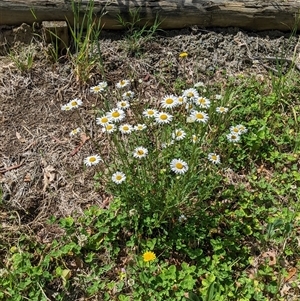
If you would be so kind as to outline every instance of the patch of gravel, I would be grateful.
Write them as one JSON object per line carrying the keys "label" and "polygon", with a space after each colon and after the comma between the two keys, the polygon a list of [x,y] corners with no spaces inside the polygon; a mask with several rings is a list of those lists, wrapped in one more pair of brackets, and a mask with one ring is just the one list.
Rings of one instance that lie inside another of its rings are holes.
{"label": "patch of gravel", "polygon": [[[7,56],[0,57],[0,133],[1,145],[0,180],[3,192],[3,202],[7,208],[13,208],[19,212],[22,224],[42,223],[53,214],[58,217],[72,214],[94,204],[101,206],[107,198],[101,186],[95,189],[94,169],[83,168],[83,158],[98,151],[91,142],[87,141],[73,156],[72,152],[81,144],[80,138],[71,138],[68,133],[80,124],[80,117],[74,112],[61,112],[61,105],[76,97],[81,98],[85,104],[81,110],[86,126],[85,130],[87,134],[97,139],[103,147],[102,154],[107,152],[103,136],[95,124],[95,116],[94,107],[97,103],[97,99],[89,93],[89,86],[77,84],[69,62],[53,63],[46,58],[46,47],[38,40],[34,45],[35,60],[33,68],[26,72],[19,71]],[[158,100],[167,93],[175,93],[180,80],[184,78],[188,85],[201,81],[207,84],[218,83],[220,90],[224,89],[229,78],[239,76],[269,76],[269,71],[276,72],[276,64],[280,61],[284,73],[292,65],[288,59],[293,59],[297,63],[300,59],[299,36],[275,31],[257,33],[242,31],[236,28],[206,30],[195,27],[182,30],[160,31],[153,40],[139,44],[139,49],[128,51],[128,40],[123,32],[104,31],[101,35],[101,48],[104,64],[105,78],[111,86],[121,79],[134,78],[133,88],[140,99]],[[16,35],[29,28],[23,25],[20,29],[0,29],[0,41],[2,51],[8,47],[20,47],[21,42],[30,42],[32,38],[17,40]],[[91,73],[90,86],[104,79],[98,69]],[[187,59],[183,60],[177,55],[185,50],[188,54]],[[11,45],[4,45],[3,35]],[[8,30],[12,36],[8,39]],[[23,49],[27,47],[25,43]]]}

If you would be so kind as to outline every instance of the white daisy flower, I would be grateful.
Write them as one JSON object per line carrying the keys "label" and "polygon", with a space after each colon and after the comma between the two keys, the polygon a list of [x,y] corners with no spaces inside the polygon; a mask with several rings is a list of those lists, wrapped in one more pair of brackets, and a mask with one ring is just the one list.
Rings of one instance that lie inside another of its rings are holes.
{"label": "white daisy flower", "polygon": [[174,140],[171,140],[167,142],[161,144],[161,148],[167,148],[172,145],[174,144]]}
{"label": "white daisy flower", "polygon": [[157,110],[153,109],[147,109],[145,110],[144,110],[142,114],[144,114],[142,115],[149,118],[150,117],[155,117],[155,116],[158,112]]}
{"label": "white daisy flower", "polygon": [[216,94],[215,97],[216,100],[221,100],[222,99],[222,95],[218,94]]}
{"label": "white daisy flower", "polygon": [[177,174],[183,174],[188,171],[188,164],[184,161],[180,159],[173,159],[170,164],[171,170]]}
{"label": "white daisy flower", "polygon": [[220,162],[220,156],[215,153],[209,153],[208,156],[208,160],[215,164],[219,164]]}
{"label": "white daisy flower", "polygon": [[194,107],[193,103],[188,102],[185,104],[185,108],[187,111],[188,112],[192,111],[194,108]]}
{"label": "white daisy flower", "polygon": [[155,121],[159,124],[166,124],[171,122],[173,118],[173,116],[167,113],[163,112],[158,112],[155,116]]}
{"label": "white daisy flower", "polygon": [[77,108],[83,104],[82,100],[77,98],[76,98],[72,100],[68,103],[72,108]]}
{"label": "white daisy flower", "polygon": [[95,155],[93,155],[85,158],[84,161],[85,165],[88,166],[96,165],[101,161],[102,161],[101,157],[97,154]]}
{"label": "white daisy flower", "polygon": [[200,87],[205,87],[205,84],[201,81],[194,84],[194,86],[195,88]]}
{"label": "white daisy flower", "polygon": [[195,119],[189,116],[186,118],[186,123],[194,123],[195,121]]}
{"label": "white daisy flower", "polygon": [[126,109],[130,107],[130,105],[128,101],[127,100],[123,100],[118,102],[117,103],[117,107],[120,109]]}
{"label": "white daisy flower", "polygon": [[194,99],[194,103],[202,108],[209,108],[210,106],[210,100],[204,97],[199,97]]}
{"label": "white daisy flower", "polygon": [[124,93],[123,92],[122,96],[124,100],[129,100],[134,98],[135,94],[133,91],[128,91]]}
{"label": "white daisy flower", "polygon": [[130,85],[130,81],[128,80],[122,80],[120,81],[116,84],[116,87],[119,89],[124,88]]}
{"label": "white daisy flower", "polygon": [[99,82],[99,84],[97,86],[101,88],[103,91],[106,87],[107,88],[108,85],[106,81],[101,81],[103,82]]}
{"label": "white daisy flower", "polygon": [[148,127],[144,124],[138,124],[134,126],[134,130],[139,131],[141,131],[147,128]]}
{"label": "white daisy flower", "polygon": [[205,123],[207,122],[209,118],[208,114],[205,113],[200,111],[193,110],[191,113],[190,117],[196,122],[201,122]]}
{"label": "white daisy flower", "polygon": [[226,136],[229,142],[236,142],[240,141],[240,136],[239,134],[231,133],[227,135]]}
{"label": "white daisy flower", "polygon": [[228,112],[228,108],[226,107],[220,106],[222,107],[217,107],[216,110],[217,113],[223,114],[227,112]]}
{"label": "white daisy flower", "polygon": [[177,97],[173,95],[167,95],[161,102],[162,109],[163,108],[169,109],[167,108],[173,108],[177,106],[178,104]]}
{"label": "white daisy flower", "polygon": [[114,122],[118,122],[124,119],[125,117],[125,112],[122,110],[118,108],[114,108],[116,109],[113,109],[107,113],[107,117],[112,121]]}
{"label": "white daisy flower", "polygon": [[104,116],[96,118],[96,124],[103,126],[104,126],[109,123],[110,123],[111,119],[110,121],[110,118],[105,115]]}
{"label": "white daisy flower", "polygon": [[90,91],[94,93],[99,93],[101,90],[102,89],[98,86],[92,86],[91,88],[90,86]]}
{"label": "white daisy flower", "polygon": [[178,104],[183,104],[187,102],[187,97],[183,96],[179,96],[177,99]]}
{"label": "white daisy flower", "polygon": [[69,104],[66,104],[61,106],[61,110],[66,111],[70,111],[72,108],[73,107]]}
{"label": "white daisy flower", "polygon": [[241,135],[242,134],[243,134],[247,132],[248,130],[244,125],[240,124],[236,126],[239,130]]}
{"label": "white daisy flower", "polygon": [[133,130],[133,129],[132,125],[128,124],[124,124],[119,126],[119,131],[123,134],[130,134]]}
{"label": "white daisy flower", "polygon": [[69,135],[71,136],[75,136],[77,134],[81,132],[81,128],[79,127],[77,128],[72,130]]}
{"label": "white daisy flower", "polygon": [[186,133],[181,129],[176,129],[175,132],[172,133],[172,138],[178,141],[184,139],[186,135]]}
{"label": "white daisy flower", "polygon": [[229,129],[231,134],[232,133],[238,135],[242,134],[241,133],[240,130],[238,126],[231,126]]}
{"label": "white daisy flower", "polygon": [[196,89],[192,88],[190,88],[183,91],[183,96],[186,97],[188,98],[186,99],[193,100],[194,98],[198,98],[199,96],[199,94]]}
{"label": "white daisy flower", "polygon": [[182,214],[178,217],[178,221],[181,223],[187,220],[186,216]]}
{"label": "white daisy flower", "polygon": [[102,129],[102,132],[112,133],[113,132],[117,129],[116,128],[115,124],[113,124],[107,123],[107,125],[106,123]]}
{"label": "white daisy flower", "polygon": [[192,143],[196,143],[200,140],[199,139],[196,135],[192,135]]}
{"label": "white daisy flower", "polygon": [[148,152],[149,151],[145,148],[140,146],[140,147],[135,148],[135,150],[133,152],[133,156],[134,158],[138,158],[139,159],[144,157],[147,156]]}
{"label": "white daisy flower", "polygon": [[118,171],[114,173],[111,178],[114,183],[119,184],[120,184],[126,180],[126,177],[124,173],[119,171]]}
{"label": "white daisy flower", "polygon": [[103,89],[102,87],[98,85],[96,86],[92,86],[90,89],[91,92],[96,94],[101,92],[104,91],[104,87]]}

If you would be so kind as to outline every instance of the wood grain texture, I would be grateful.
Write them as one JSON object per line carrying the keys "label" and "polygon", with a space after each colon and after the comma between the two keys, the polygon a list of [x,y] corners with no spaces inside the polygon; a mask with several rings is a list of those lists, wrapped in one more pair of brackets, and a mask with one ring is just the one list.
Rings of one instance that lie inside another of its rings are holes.
{"label": "wood grain texture", "polygon": [[[279,0],[275,1],[267,0],[243,0],[245,1],[203,0],[114,0],[108,1],[94,0],[94,9],[95,15],[99,17],[102,11],[107,12],[102,19],[104,29],[122,29],[117,19],[117,15],[121,14],[124,19],[129,20],[129,10],[140,9],[140,15],[145,23],[151,24],[158,14],[162,21],[161,28],[166,29],[184,28],[188,26],[197,25],[200,27],[225,27],[236,26],[244,29],[257,30],[271,30],[275,29],[279,30],[290,31],[296,27],[300,30],[300,22],[295,22],[299,20],[300,12],[300,0]],[[73,18],[71,7],[71,0],[0,0],[0,25],[19,25],[23,23],[31,24],[34,22],[68,20],[72,22]],[[82,12],[87,6],[88,0],[82,0]]]}

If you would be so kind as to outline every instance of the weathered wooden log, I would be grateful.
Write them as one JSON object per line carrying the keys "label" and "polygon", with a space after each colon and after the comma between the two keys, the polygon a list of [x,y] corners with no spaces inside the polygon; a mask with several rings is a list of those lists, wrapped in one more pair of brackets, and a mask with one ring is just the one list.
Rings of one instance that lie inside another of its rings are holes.
{"label": "weathered wooden log", "polygon": [[[104,29],[121,29],[122,27],[117,18],[118,13],[128,21],[130,17],[130,11],[139,9],[143,22],[150,24],[155,18],[157,14],[162,21],[161,28],[166,29],[182,28],[193,25],[201,27],[239,27],[244,29],[257,30],[278,30],[289,31],[296,28],[300,30],[300,22],[298,22],[300,13],[300,0],[238,0],[234,1],[228,0],[161,0],[94,0],[94,11],[96,15],[100,16],[102,11],[105,11],[105,15],[101,18]],[[71,23],[73,19],[71,0],[0,0],[0,25],[19,25],[22,23],[32,24],[33,22],[52,21],[60,21],[68,19]],[[82,0],[81,12],[84,12],[88,4],[89,0]]]}

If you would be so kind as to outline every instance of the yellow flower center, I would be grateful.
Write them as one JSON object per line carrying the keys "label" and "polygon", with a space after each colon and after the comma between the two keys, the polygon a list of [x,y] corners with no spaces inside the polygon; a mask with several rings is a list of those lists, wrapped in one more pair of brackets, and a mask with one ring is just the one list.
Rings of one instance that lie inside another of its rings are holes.
{"label": "yellow flower center", "polygon": [[78,104],[77,101],[72,101],[71,104],[71,106],[76,106]]}
{"label": "yellow flower center", "polygon": [[88,160],[91,162],[95,162],[96,160],[96,158],[94,157],[92,157]]}
{"label": "yellow flower center", "polygon": [[184,165],[182,164],[183,163],[177,162],[175,166],[177,169],[183,169]]}
{"label": "yellow flower center", "polygon": [[123,126],[123,130],[126,131],[130,130],[129,129],[129,127],[127,126]]}
{"label": "yellow flower center", "polygon": [[112,113],[112,117],[116,118],[120,116],[120,113],[117,111],[116,111]]}
{"label": "yellow flower center", "polygon": [[188,92],[187,96],[190,98],[195,96],[194,95],[192,92]]}
{"label": "yellow flower center", "polygon": [[233,132],[238,133],[239,131],[239,129],[238,128],[234,128],[233,131]]}
{"label": "yellow flower center", "polygon": [[142,154],[143,156],[144,152],[143,150],[139,150],[138,149],[137,154],[141,156]]}
{"label": "yellow flower center", "polygon": [[107,123],[109,121],[107,117],[103,117],[102,120],[103,123]]}
{"label": "yellow flower center", "polygon": [[173,99],[169,98],[165,100],[166,104],[171,104],[175,101]]}
{"label": "yellow flower center", "polygon": [[160,117],[160,119],[165,120],[167,120],[168,116],[166,114],[162,114]]}
{"label": "yellow flower center", "polygon": [[97,86],[95,87],[94,88],[95,91],[99,91],[100,89],[101,88]]}
{"label": "yellow flower center", "polygon": [[121,175],[117,175],[116,177],[116,181],[117,179],[118,181],[122,179],[122,176]]}
{"label": "yellow flower center", "polygon": [[204,119],[204,115],[200,113],[197,113],[196,116],[197,119]]}
{"label": "yellow flower center", "polygon": [[148,115],[154,115],[154,111],[150,110],[148,111]]}
{"label": "yellow flower center", "polygon": [[106,128],[108,130],[110,130],[114,127],[111,125],[107,125]]}
{"label": "yellow flower center", "polygon": [[199,101],[200,104],[205,104],[206,102],[206,100],[204,98],[200,98]]}
{"label": "yellow flower center", "polygon": [[179,130],[176,134],[177,138],[178,137],[182,136],[182,132],[180,131]]}
{"label": "yellow flower center", "polygon": [[217,156],[216,155],[212,155],[211,158],[213,161],[217,161]]}

